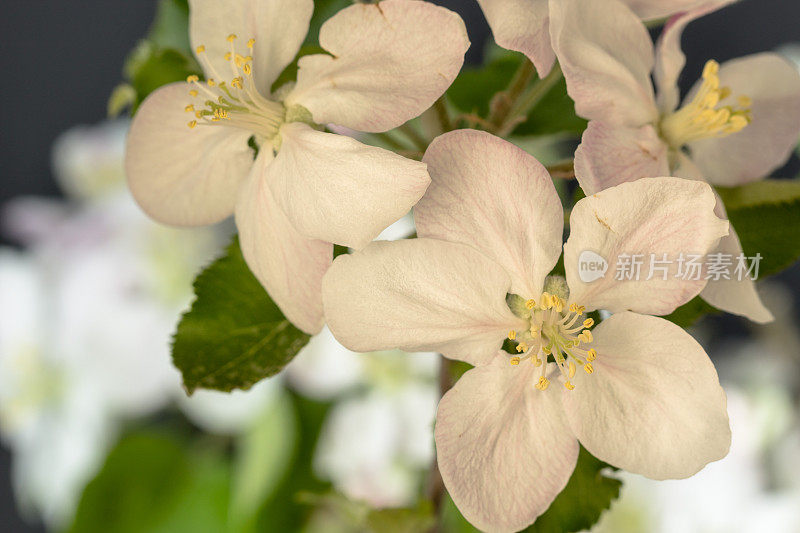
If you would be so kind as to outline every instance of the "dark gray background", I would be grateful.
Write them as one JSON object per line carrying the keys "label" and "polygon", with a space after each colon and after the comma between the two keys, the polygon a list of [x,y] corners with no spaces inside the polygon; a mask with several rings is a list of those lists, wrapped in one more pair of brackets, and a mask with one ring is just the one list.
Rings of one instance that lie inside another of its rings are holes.
{"label": "dark gray background", "polygon": [[[50,173],[49,147],[57,135],[74,124],[97,122],[104,117],[107,96],[120,79],[123,58],[149,27],[156,2],[149,0],[2,0],[0,72],[0,205],[10,198],[23,194],[57,195],[58,191]],[[714,58],[720,61],[759,51],[770,50],[783,43],[800,41],[800,4],[794,0],[745,0],[740,3],[692,24],[685,34],[684,43],[689,58],[683,85],[691,83],[698,77],[705,60]],[[0,449],[0,532],[20,532],[41,530],[24,523],[17,514],[10,488],[9,453]],[[442,0],[437,2],[461,13],[467,23],[473,45],[468,55],[468,61],[478,61],[483,43],[489,34],[477,4],[472,0]]]}

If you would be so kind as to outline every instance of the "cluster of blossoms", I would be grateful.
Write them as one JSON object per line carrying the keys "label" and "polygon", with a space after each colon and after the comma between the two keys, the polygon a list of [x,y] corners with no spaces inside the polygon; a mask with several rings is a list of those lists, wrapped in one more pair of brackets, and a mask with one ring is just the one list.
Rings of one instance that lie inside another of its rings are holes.
{"label": "cluster of blossoms", "polygon": [[[159,221],[179,225],[207,225],[234,214],[245,260],[284,314],[303,331],[317,334],[325,323],[346,348],[362,352],[379,350],[430,351],[474,365],[440,401],[435,430],[438,464],[445,486],[464,516],[483,530],[512,532],[533,523],[565,486],[575,466],[580,443],[595,456],[615,466],[656,479],[685,478],[726,455],[731,439],[724,393],[707,353],[685,330],[662,318],[698,295],[718,308],[761,322],[772,320],[749,279],[679,276],[677,263],[663,266],[664,275],[633,281],[609,276],[586,282],[578,273],[579,256],[586,250],[612,261],[624,257],[742,255],[741,246],[710,183],[731,186],[765,177],[786,159],[800,132],[800,76],[792,66],[769,53],[704,67],[702,79],[680,106],[677,80],[685,62],[679,39],[688,22],[728,4],[731,0],[479,0],[499,45],[526,54],[543,77],[558,61],[578,114],[590,120],[575,156],[575,176],[587,197],[574,204],[569,217],[569,238],[564,242],[564,210],[548,171],[532,155],[489,133],[472,130],[449,131],[432,141],[420,162],[324,129],[386,132],[423,113],[442,95],[459,72],[469,44],[462,21],[455,13],[420,0],[392,0],[346,7],[322,26],[319,41],[326,53],[301,57],[296,82],[273,86],[302,44],[313,8],[313,0],[191,0],[191,38],[205,75],[164,87],[149,97],[135,118],[128,143],[127,170],[131,190],[142,208]],[[414,206],[418,238],[389,242],[372,240]],[[671,15],[655,48],[642,20]],[[353,249],[333,261],[333,243]]]}

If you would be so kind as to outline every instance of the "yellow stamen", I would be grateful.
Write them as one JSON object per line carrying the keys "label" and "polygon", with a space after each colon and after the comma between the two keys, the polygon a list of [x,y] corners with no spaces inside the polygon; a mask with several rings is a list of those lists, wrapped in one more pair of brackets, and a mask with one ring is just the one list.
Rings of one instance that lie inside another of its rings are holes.
{"label": "yellow stamen", "polygon": [[568,367],[568,374],[570,378],[574,377],[576,373],[576,366],[574,362],[570,360]]}
{"label": "yellow stamen", "polygon": [[720,107],[721,103],[730,97],[733,91],[728,87],[720,87],[719,72],[719,64],[712,60],[705,64],[702,77],[703,82],[693,100],[677,111],[661,119],[661,132],[666,141],[674,148],[679,148],[693,141],[706,138],[720,138],[739,132],[751,122],[750,109],[752,105],[752,99],[744,95],[737,97],[737,106],[727,105]]}
{"label": "yellow stamen", "polygon": [[516,348],[517,352],[520,353],[524,352],[528,350],[528,346],[526,343],[522,342],[518,344]]}
{"label": "yellow stamen", "polygon": [[197,122],[195,119],[187,124],[190,129],[192,129],[196,127],[197,126]]}
{"label": "yellow stamen", "polygon": [[521,361],[520,357],[515,356],[510,359],[510,364],[513,365],[519,365],[520,361]]}
{"label": "yellow stamen", "polygon": [[515,340],[516,338],[516,332],[515,330],[511,330],[508,334],[508,339],[511,340]]}
{"label": "yellow stamen", "polygon": [[586,359],[591,362],[595,360],[597,356],[597,353],[595,349],[592,349],[588,350]]}
{"label": "yellow stamen", "polygon": [[205,52],[206,50],[205,46],[203,45],[199,45],[198,47],[197,45],[196,52],[197,54],[201,54]]}
{"label": "yellow stamen", "polygon": [[588,319],[584,320],[583,325],[584,328],[589,328],[593,326],[594,324],[594,320],[591,318],[586,318]]}
{"label": "yellow stamen", "polygon": [[592,374],[594,371],[593,367],[591,363],[587,363],[584,365],[584,369],[587,374]]}
{"label": "yellow stamen", "polygon": [[191,104],[190,104],[185,107],[185,112],[193,112],[194,110],[194,106]]}
{"label": "yellow stamen", "polygon": [[536,304],[535,300],[531,299],[530,299],[526,301],[525,305],[528,310],[532,310],[536,305]]}
{"label": "yellow stamen", "polygon": [[227,41],[230,43],[232,43],[238,38],[236,34],[231,34],[227,37]]}
{"label": "yellow stamen", "polygon": [[538,382],[535,387],[539,390],[542,391],[546,390],[548,387],[550,382],[549,381],[546,377],[542,376],[541,375]]}
{"label": "yellow stamen", "polygon": [[196,75],[189,75],[186,80],[189,83],[199,82],[199,77]]}
{"label": "yellow stamen", "polygon": [[248,40],[247,44],[247,48],[252,50],[255,43],[255,39],[253,38],[252,38]]}
{"label": "yellow stamen", "polygon": [[199,93],[198,92],[198,91],[193,89],[189,91],[190,96],[195,97],[197,97]]}
{"label": "yellow stamen", "polygon": [[568,390],[574,390],[575,387],[574,386],[570,381],[566,381],[564,384],[565,388]]}

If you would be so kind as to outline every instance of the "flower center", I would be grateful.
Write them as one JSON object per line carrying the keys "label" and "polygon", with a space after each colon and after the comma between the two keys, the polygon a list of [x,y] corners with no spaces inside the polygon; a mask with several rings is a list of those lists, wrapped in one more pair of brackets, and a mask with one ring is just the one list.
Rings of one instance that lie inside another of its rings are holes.
{"label": "flower center", "polygon": [[677,111],[662,118],[660,126],[663,138],[674,148],[679,148],[690,142],[706,138],[720,138],[739,132],[751,122],[750,108],[753,100],[743,95],[736,98],[736,105],[720,105],[732,95],[732,90],[728,87],[720,87],[719,72],[719,64],[712,59],[706,63],[702,76],[703,82],[700,89],[693,100]]}
{"label": "flower center", "polygon": [[186,79],[193,86],[189,93],[192,99],[185,108],[186,113],[194,113],[194,118],[188,124],[189,129],[202,125],[222,125],[244,129],[271,140],[278,132],[280,125],[285,121],[286,110],[283,104],[261,96],[255,86],[252,75],[252,50],[255,42],[252,38],[247,41],[247,56],[237,52],[236,47],[237,36],[233,33],[227,37],[230,49],[223,57],[230,66],[229,79],[217,71],[207,56],[205,46],[201,45],[196,48],[197,55],[209,74],[213,77],[204,82],[194,75]]}
{"label": "flower center", "polygon": [[591,318],[580,320],[585,313],[585,307],[573,303],[566,309],[566,303],[562,297],[544,291],[538,303],[532,299],[525,301],[521,309],[516,309],[515,313],[529,321],[529,329],[521,332],[513,330],[508,333],[508,339],[518,342],[516,349],[521,355],[511,357],[510,364],[517,365],[529,360],[542,370],[535,387],[543,392],[551,384],[546,374],[548,357],[552,356],[565,380],[564,385],[568,390],[573,390],[574,386],[570,381],[575,375],[579,366],[588,374],[592,374],[594,370],[592,363],[597,357],[597,352],[587,347],[593,340],[591,329],[595,321]]}

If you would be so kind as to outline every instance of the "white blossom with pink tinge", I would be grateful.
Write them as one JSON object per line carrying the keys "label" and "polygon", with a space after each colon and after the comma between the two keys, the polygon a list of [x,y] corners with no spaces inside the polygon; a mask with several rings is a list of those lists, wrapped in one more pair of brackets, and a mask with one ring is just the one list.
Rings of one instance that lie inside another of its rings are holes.
{"label": "white blossom with pink tinge", "polygon": [[[800,75],[793,66],[776,54],[761,53],[718,64],[714,61],[707,62],[701,78],[681,105],[677,81],[686,61],[679,44],[686,24],[727,4],[730,0],[708,1],[668,21],[656,47],[636,14],[618,0],[565,0],[554,3],[551,12],[551,30],[554,46],[578,113],[590,121],[574,160],[577,179],[587,195],[634,179],[667,174],[723,186],[736,186],[764,178],[787,160],[800,135]],[[752,279],[711,280],[701,296],[713,306],[763,324],[774,317],[761,302]],[[716,252],[738,256],[743,250],[733,227],[728,236],[721,241]],[[726,218],[724,205],[718,197],[717,214]]]}
{"label": "white blossom with pink tinge", "polygon": [[[318,42],[328,52],[301,57],[296,83],[273,88],[274,81],[295,56],[306,35],[314,5],[313,0],[190,0],[190,35],[207,81],[192,76],[186,82],[167,85],[148,97],[134,119],[128,141],[126,167],[130,188],[141,207],[158,222],[186,226],[213,224],[235,213],[243,254],[251,269],[292,323],[310,334],[322,329],[321,279],[332,259],[332,243],[360,249],[394,221],[405,215],[424,193],[430,181],[426,165],[346,137],[321,131],[319,125],[330,123],[360,131],[380,132],[395,128],[423,112],[446,90],[461,68],[468,41],[463,21],[452,11],[418,0],[395,0],[348,6],[322,25]],[[249,144],[253,140],[259,148],[257,159]]]}
{"label": "white blossom with pink tinge", "polygon": [[[727,232],[728,223],[714,215],[715,198],[709,184],[670,177],[644,179],[614,187],[579,201],[571,212],[569,237],[564,249],[566,279],[549,275],[561,254],[564,215],[548,171],[535,159],[510,143],[482,132],[463,130],[443,135],[433,142],[424,157],[433,183],[415,211],[419,239],[374,243],[359,252],[336,259],[323,281],[323,299],[330,329],[343,345],[357,351],[392,349],[435,351],[474,365],[440,401],[435,431],[439,468],[448,491],[465,518],[484,531],[518,531],[535,521],[567,483],[576,463],[580,441],[593,455],[616,466],[657,479],[688,477],[727,453],[730,442],[726,400],[713,365],[701,346],[679,326],[655,316],[669,313],[702,291],[706,281],[687,281],[670,277],[623,282],[608,276],[590,283],[582,282],[577,271],[579,253],[588,249],[609,260],[612,273],[620,253],[708,253]],[[596,309],[615,313],[592,330],[594,320],[584,315]],[[517,342],[518,356],[500,350],[506,338]]]}

